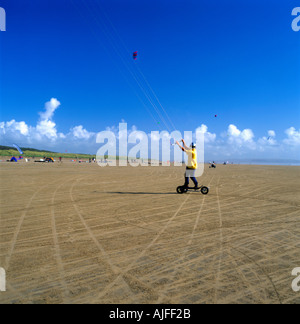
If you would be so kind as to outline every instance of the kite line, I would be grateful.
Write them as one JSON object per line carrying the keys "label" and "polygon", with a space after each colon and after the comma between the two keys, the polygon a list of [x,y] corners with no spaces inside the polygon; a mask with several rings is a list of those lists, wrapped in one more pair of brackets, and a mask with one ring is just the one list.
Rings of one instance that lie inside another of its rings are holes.
{"label": "kite line", "polygon": [[[120,58],[123,68],[118,67],[121,73],[130,87],[134,90],[134,93],[155,122],[161,129],[163,124],[170,134],[172,130],[177,130],[166,110],[161,103],[153,89],[138,65],[138,51],[130,52],[127,48],[125,44],[117,30],[100,3],[96,1],[92,4],[88,2],[79,0],[75,2],[70,0],[84,18],[90,23],[90,20],[84,14],[84,10],[81,9],[79,2],[85,5],[97,26],[89,24],[93,28],[93,32],[97,39],[109,54],[111,52],[103,42],[99,35],[99,27],[102,34],[104,34],[115,54]],[[137,86],[138,86],[139,91],[144,95],[141,97],[138,92],[128,79],[127,77],[128,71]],[[126,72],[124,74],[124,67]],[[148,108],[150,104],[151,109]]]}

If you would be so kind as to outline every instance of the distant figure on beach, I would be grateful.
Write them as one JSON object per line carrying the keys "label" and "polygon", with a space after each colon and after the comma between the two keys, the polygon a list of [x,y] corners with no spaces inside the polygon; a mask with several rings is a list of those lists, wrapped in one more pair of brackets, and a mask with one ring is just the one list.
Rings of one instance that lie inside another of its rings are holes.
{"label": "distant figure on beach", "polygon": [[210,168],[216,168],[216,165],[214,161],[213,161],[209,167]]}
{"label": "distant figure on beach", "polygon": [[176,143],[180,148],[183,151],[188,155],[188,163],[186,168],[185,177],[185,182],[184,186],[187,187],[189,186],[189,178],[191,178],[195,186],[195,188],[198,188],[198,182],[195,176],[195,175],[197,168],[197,155],[196,144],[192,142],[189,148],[185,143],[184,139],[180,140],[183,144],[183,146],[180,145],[178,141]]}

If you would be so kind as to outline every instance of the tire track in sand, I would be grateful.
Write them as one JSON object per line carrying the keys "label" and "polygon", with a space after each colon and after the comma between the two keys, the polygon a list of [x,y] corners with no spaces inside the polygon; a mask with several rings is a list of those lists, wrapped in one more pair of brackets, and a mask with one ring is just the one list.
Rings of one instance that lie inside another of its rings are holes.
{"label": "tire track in sand", "polygon": [[[219,188],[217,184],[216,190],[216,194],[217,200],[218,210],[220,225],[219,229],[220,231],[220,249],[218,267],[216,279],[215,288],[214,303],[216,304],[218,301],[218,288],[220,280],[221,272],[221,267],[222,261],[224,254],[224,245],[223,224],[221,207],[220,202],[220,196],[218,188]],[[234,269],[240,274],[243,279],[244,283],[248,286],[249,290],[255,295],[255,291],[253,289],[251,284],[244,275],[244,274],[239,271],[237,267]],[[270,277],[266,274],[267,278],[271,283],[277,296],[280,303],[281,303],[280,298],[275,286]],[[253,262],[262,270],[260,266],[253,260],[244,253],[235,248],[231,247],[232,249],[237,251],[245,256]],[[240,198],[244,198],[248,200],[250,199],[249,193],[255,192],[257,190],[254,190],[242,195]],[[227,254],[236,265],[237,265],[235,260],[226,248]],[[258,280],[262,281],[259,275],[253,271],[252,272]],[[274,189],[273,187],[264,192]],[[220,181],[220,177],[218,183],[218,185]]]}
{"label": "tire track in sand", "polygon": [[[49,187],[49,184],[43,186],[35,191],[34,193],[29,200],[23,212],[22,213],[16,228],[14,232],[12,241],[11,242],[11,246],[5,259],[4,266],[4,267],[6,270],[6,272],[9,268],[10,261],[13,254],[22,225],[29,209],[30,205],[31,205],[33,200],[39,192],[43,190],[44,188]],[[57,183],[55,182],[53,183],[51,183],[51,185],[55,183]]]}
{"label": "tire track in sand", "polygon": [[243,255],[247,258],[254,264],[258,267],[270,282],[273,288],[278,300],[279,304],[283,304],[282,300],[278,291],[272,279],[260,265],[251,257],[250,257],[244,252],[238,249],[231,246],[232,249],[238,252]]}
{"label": "tire track in sand", "polygon": [[51,201],[51,206],[50,210],[51,216],[51,225],[53,238],[55,255],[56,260],[59,273],[60,281],[61,286],[63,290],[63,300],[64,302],[69,304],[70,302],[69,295],[69,291],[67,287],[67,284],[65,280],[65,271],[62,259],[60,246],[59,243],[56,224],[55,214],[55,210],[54,206],[55,202],[55,197],[59,189],[72,180],[73,179],[70,179],[59,185],[54,192]]}
{"label": "tire track in sand", "polygon": [[[186,254],[194,238],[196,230],[198,226],[200,218],[204,204],[206,196],[204,194],[203,197],[200,207],[196,217],[194,226],[192,231],[191,236],[184,250],[182,255],[178,261],[176,263],[177,266],[175,267],[173,272],[172,275],[169,280],[172,281],[175,276],[182,265],[182,261],[186,258]],[[159,296],[156,303],[159,304],[163,303],[163,298],[167,297],[166,292],[169,288],[170,284],[168,286],[164,288],[164,290],[159,293]],[[214,175],[213,175],[207,186],[209,187],[214,177]]]}
{"label": "tire track in sand", "polygon": [[190,196],[189,193],[177,210],[174,214],[160,231],[154,238],[145,248],[125,269],[121,272],[115,280],[114,280],[99,294],[94,302],[96,303],[111,290],[111,289],[118,281],[122,277],[128,273],[133,267],[139,259],[143,257],[147,251],[148,250],[154,245],[159,238],[165,231],[167,228],[176,217],[182,208],[185,203],[186,203]]}
{"label": "tire track in sand", "polygon": [[73,184],[70,189],[69,194],[74,208],[82,224],[87,232],[89,236],[92,240],[101,253],[105,260],[105,261],[109,266],[113,272],[114,274],[118,276],[117,278],[122,280],[122,283],[125,284],[130,292],[133,296],[134,298],[134,293],[123,277],[121,278],[119,274],[120,273],[120,269],[114,265],[103,247],[99,242],[88,225],[75,202],[73,195],[73,190],[75,186],[79,179],[77,179]]}
{"label": "tire track in sand", "polygon": [[220,180],[220,177],[219,177],[216,188],[216,197],[218,209],[219,221],[219,231],[220,239],[219,237],[220,245],[219,260],[218,264],[216,280],[215,284],[215,288],[214,303],[215,305],[217,303],[217,299],[218,287],[220,279],[221,265],[224,252],[223,247],[224,238],[223,233],[223,223],[221,210],[220,203],[218,188]]}

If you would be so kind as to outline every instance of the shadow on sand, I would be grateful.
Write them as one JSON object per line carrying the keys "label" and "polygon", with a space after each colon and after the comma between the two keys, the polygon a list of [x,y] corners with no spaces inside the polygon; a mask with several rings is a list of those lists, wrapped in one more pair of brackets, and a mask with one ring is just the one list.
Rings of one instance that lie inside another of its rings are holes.
{"label": "shadow on sand", "polygon": [[171,192],[166,193],[160,192],[162,193],[156,192],[106,192],[104,193],[114,194],[127,195],[125,194],[130,195],[179,195],[175,192],[169,193]]}

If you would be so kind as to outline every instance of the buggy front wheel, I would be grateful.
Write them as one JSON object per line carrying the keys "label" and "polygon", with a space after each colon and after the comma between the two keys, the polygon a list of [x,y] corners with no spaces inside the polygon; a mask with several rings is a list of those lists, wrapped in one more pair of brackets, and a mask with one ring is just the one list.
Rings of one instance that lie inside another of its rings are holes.
{"label": "buggy front wheel", "polygon": [[201,188],[201,193],[205,195],[208,194],[209,190],[209,188],[204,186]]}

